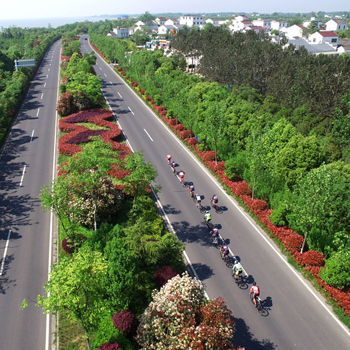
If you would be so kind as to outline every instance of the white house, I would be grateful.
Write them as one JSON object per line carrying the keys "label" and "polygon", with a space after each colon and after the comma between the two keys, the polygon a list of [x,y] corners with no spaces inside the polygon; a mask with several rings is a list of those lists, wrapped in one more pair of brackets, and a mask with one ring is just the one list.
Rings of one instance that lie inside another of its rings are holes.
{"label": "white house", "polygon": [[335,32],[339,30],[346,30],[347,28],[347,24],[344,20],[340,19],[332,19],[325,23],[326,29],[328,31],[335,31]]}
{"label": "white house", "polygon": [[244,15],[237,15],[236,17],[235,15],[234,21],[240,22],[243,21],[248,20],[248,17]]}
{"label": "white house", "polygon": [[263,27],[261,26],[249,26],[247,27],[242,31],[246,32],[250,30],[254,30],[256,34],[257,33],[258,34],[260,32],[264,32],[267,30]]}
{"label": "white house", "polygon": [[235,32],[242,31],[248,27],[253,27],[252,22],[248,21],[238,21],[240,22],[235,22],[230,25],[229,28],[231,32]]}
{"label": "white house", "polygon": [[205,22],[202,15],[192,14],[187,14],[180,16],[179,21],[181,25],[185,25],[189,27],[193,27],[191,26],[197,27],[203,25],[205,25]]}
{"label": "white house", "polygon": [[285,36],[288,38],[299,37],[300,39],[303,35],[303,31],[305,28],[301,25],[292,25],[291,27],[287,27],[286,29]]}
{"label": "white house", "polygon": [[163,17],[159,17],[155,19],[155,22],[159,25],[164,25],[167,20],[167,18]]}
{"label": "white house", "polygon": [[316,32],[310,35],[308,39],[310,43],[314,44],[327,43],[334,45],[337,45],[338,43],[338,36],[335,32],[331,31],[318,31],[320,32]]}
{"label": "white house", "polygon": [[158,27],[158,34],[160,35],[164,35],[171,31],[174,27],[173,25],[162,25]]}
{"label": "white house", "polygon": [[175,26],[173,25],[178,25],[180,24],[178,19],[171,18],[171,19],[166,20],[164,23],[164,25],[171,25]]}
{"label": "white house", "polygon": [[139,27],[144,25],[146,24],[142,21],[140,20],[136,22],[135,25],[135,26]]}
{"label": "white house", "polygon": [[113,28],[113,31],[112,36],[114,36],[118,38],[128,38],[129,36],[129,28],[125,28],[117,27],[118,28]]}
{"label": "white house", "polygon": [[322,24],[321,22],[314,19],[310,19],[312,20],[305,21],[302,23],[303,27],[308,28],[312,22],[316,22],[317,28],[319,28],[320,29]]}
{"label": "white house", "polygon": [[129,36],[134,35],[135,31],[140,28],[136,27],[130,27],[129,30]]}
{"label": "white house", "polygon": [[350,53],[350,39],[339,39],[338,42],[338,51],[342,53],[346,52]]}
{"label": "white house", "polygon": [[206,19],[205,21],[206,23],[210,23],[214,25],[214,26],[218,26],[220,25],[218,20],[209,18],[210,19]]}
{"label": "white house", "polygon": [[278,21],[274,20],[272,21],[271,22],[271,30],[275,30],[280,31],[282,28],[287,27],[289,26],[289,22],[280,20]]}
{"label": "white house", "polygon": [[252,21],[252,25],[255,26],[259,26],[263,27],[267,30],[270,30],[271,28],[271,21],[269,20],[258,18],[260,19],[254,20]]}

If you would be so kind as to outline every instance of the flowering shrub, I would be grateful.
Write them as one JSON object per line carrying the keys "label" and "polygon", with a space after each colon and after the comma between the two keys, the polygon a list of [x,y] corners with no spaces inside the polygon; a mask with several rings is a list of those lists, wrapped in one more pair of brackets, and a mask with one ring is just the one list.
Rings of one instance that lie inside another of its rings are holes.
{"label": "flowering shrub", "polygon": [[120,165],[118,164],[113,164],[112,166],[112,170],[109,171],[108,174],[109,175],[114,178],[121,179],[125,177],[126,176],[131,174],[131,172],[125,169],[122,169]]}
{"label": "flowering shrub", "polygon": [[116,70],[119,72],[123,70],[119,67],[116,68]]}
{"label": "flowering shrub", "polygon": [[167,113],[167,112],[168,111],[164,110],[160,112],[160,114],[162,117],[166,117]]}
{"label": "flowering shrub", "polygon": [[186,129],[184,128],[186,128],[184,124],[178,124],[174,126],[174,129],[177,131],[181,131]]}
{"label": "flowering shrub", "polygon": [[173,268],[169,266],[163,266],[155,272],[154,276],[154,280],[155,284],[159,287],[161,287],[164,285],[171,279],[177,275],[178,275],[178,272]]}
{"label": "flowering shrub", "polygon": [[190,277],[186,273],[181,276],[178,275],[171,279],[163,286],[159,292],[155,291],[152,293],[153,300],[147,308],[141,318],[140,326],[138,328],[137,339],[142,350],[157,349],[208,349],[219,350],[232,348],[233,328],[233,324],[231,321],[231,313],[227,308],[224,302],[220,298],[214,301],[207,301],[204,294],[204,290],[199,281]]}
{"label": "flowering shrub", "polygon": [[119,330],[123,332],[124,334],[129,335],[135,333],[136,330],[138,326],[138,321],[136,317],[131,311],[127,310],[124,310],[114,314],[112,318],[113,324],[114,327]]}
{"label": "flowering shrub", "polygon": [[325,260],[325,256],[321,253],[313,250],[310,250],[302,254],[302,260],[300,265],[311,266],[315,266],[320,267],[324,265]]}
{"label": "flowering shrub", "polygon": [[[58,148],[59,154],[63,154],[68,156],[72,156],[76,153],[80,152],[81,151],[81,147],[77,145],[67,144],[62,142],[59,142]],[[61,141],[61,139],[59,140]]]}
{"label": "flowering shrub", "polygon": [[72,93],[68,92],[63,92],[65,93],[62,93],[57,103],[56,109],[59,115],[62,116],[66,116],[71,114],[77,111],[77,108],[74,102],[74,97]]}
{"label": "flowering shrub", "polygon": [[84,243],[87,238],[83,235],[78,233],[74,233],[70,238],[68,236],[63,239],[62,242],[62,249],[68,253],[71,254],[75,251],[75,249],[79,247]]}
{"label": "flowering shrub", "polygon": [[122,349],[118,343],[116,342],[108,342],[98,347],[98,350],[122,350]]}
{"label": "flowering shrub", "polygon": [[300,235],[293,233],[284,238],[282,241],[282,243],[284,243],[285,248],[293,254],[298,251],[300,251],[303,241],[303,237]]}
{"label": "flowering shrub", "polygon": [[149,94],[146,98],[146,101],[148,101],[152,98],[151,97]]}
{"label": "flowering shrub", "polygon": [[65,237],[62,241],[62,249],[66,252],[70,254],[72,254],[74,252],[75,248],[74,243],[69,241],[67,237]]}
{"label": "flowering shrub", "polygon": [[185,138],[185,140],[189,145],[193,145],[197,144],[197,141],[195,137],[190,137],[192,138]]}
{"label": "flowering shrub", "polygon": [[214,161],[215,159],[215,151],[206,151],[203,156],[202,159],[205,161]]}

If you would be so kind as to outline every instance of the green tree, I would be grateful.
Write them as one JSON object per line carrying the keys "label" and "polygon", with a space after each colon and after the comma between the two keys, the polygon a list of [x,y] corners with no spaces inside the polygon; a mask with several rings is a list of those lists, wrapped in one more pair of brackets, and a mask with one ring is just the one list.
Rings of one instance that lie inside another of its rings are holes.
{"label": "green tree", "polygon": [[108,263],[103,257],[101,253],[92,251],[89,247],[82,248],[73,255],[73,259],[65,258],[61,259],[59,265],[55,265],[52,270],[49,281],[44,285],[48,296],[39,295],[37,306],[43,308],[45,314],[54,314],[61,311],[66,311],[69,318],[74,321],[79,322],[86,332],[88,348],[91,349],[88,334],[98,326],[100,318],[108,307],[107,301],[103,299],[104,292],[103,277],[107,274]]}

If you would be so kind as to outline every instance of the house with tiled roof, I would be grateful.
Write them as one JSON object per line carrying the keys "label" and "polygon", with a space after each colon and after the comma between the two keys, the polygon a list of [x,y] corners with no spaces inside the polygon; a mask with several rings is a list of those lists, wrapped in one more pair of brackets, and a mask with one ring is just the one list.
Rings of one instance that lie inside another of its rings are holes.
{"label": "house with tiled roof", "polygon": [[252,25],[257,27],[261,26],[262,27],[266,29],[264,30],[270,30],[271,28],[271,20],[264,19],[258,18],[260,19],[254,20],[252,21]]}
{"label": "house with tiled roof", "polygon": [[205,20],[206,23],[210,23],[214,25],[215,26],[220,26],[219,21],[220,20],[209,18]]}
{"label": "house with tiled roof", "polygon": [[320,32],[316,32],[310,35],[308,41],[313,44],[327,43],[333,45],[337,45],[338,43],[338,34],[332,31],[318,31]]}
{"label": "house with tiled roof", "polygon": [[164,25],[167,20],[167,18],[163,17],[159,17],[155,19],[155,22],[159,25]]}
{"label": "house with tiled roof", "polygon": [[234,21],[239,21],[239,22],[243,21],[248,20],[248,17],[245,15],[237,15],[236,17],[235,15]]}
{"label": "house with tiled roof", "polygon": [[325,23],[326,30],[329,31],[336,31],[334,32],[341,30],[346,30],[347,28],[347,24],[344,20],[340,19],[332,19]]}
{"label": "house with tiled roof", "polygon": [[246,27],[243,31],[244,32],[246,32],[250,30],[254,30],[257,34],[260,32],[264,32],[267,30],[262,26],[250,26]]}
{"label": "house with tiled roof", "polygon": [[171,31],[171,30],[175,28],[174,27],[173,25],[163,25],[159,26],[158,30],[158,34],[160,35],[164,35]]}
{"label": "house with tiled roof", "polygon": [[180,24],[179,20],[174,18],[169,18],[171,19],[167,19],[167,21],[165,21],[164,25],[178,25]]}
{"label": "house with tiled roof", "polygon": [[339,39],[338,42],[338,51],[341,53],[347,52],[350,53],[350,39]]}
{"label": "house with tiled roof", "polygon": [[247,20],[243,20],[245,21],[241,21],[235,22],[237,21],[232,21],[232,24],[228,27],[231,32],[236,32],[245,30],[248,26],[249,27],[253,26],[252,22],[251,22]]}
{"label": "house with tiled roof", "polygon": [[275,20],[272,20],[271,23],[271,30],[274,30],[281,31],[282,28],[287,28],[289,26],[289,22],[288,21],[278,20],[279,21]]}

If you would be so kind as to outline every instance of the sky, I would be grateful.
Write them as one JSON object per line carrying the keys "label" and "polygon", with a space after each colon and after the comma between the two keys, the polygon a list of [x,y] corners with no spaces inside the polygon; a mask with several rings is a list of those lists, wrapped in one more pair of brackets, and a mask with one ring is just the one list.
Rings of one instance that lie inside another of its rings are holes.
{"label": "sky", "polygon": [[12,2],[11,0],[0,0],[0,19],[58,18],[77,17],[101,15],[132,14],[141,14],[147,11],[151,13],[208,13],[219,12],[250,13],[254,12],[263,13],[283,12],[298,13],[316,12],[321,11],[327,12],[346,11],[350,11],[350,0],[316,0],[271,1],[251,0],[247,1],[235,0],[221,0],[218,2],[211,0],[194,0],[190,1],[186,0],[169,1],[149,0],[130,0],[124,1],[106,0],[17,0]]}

